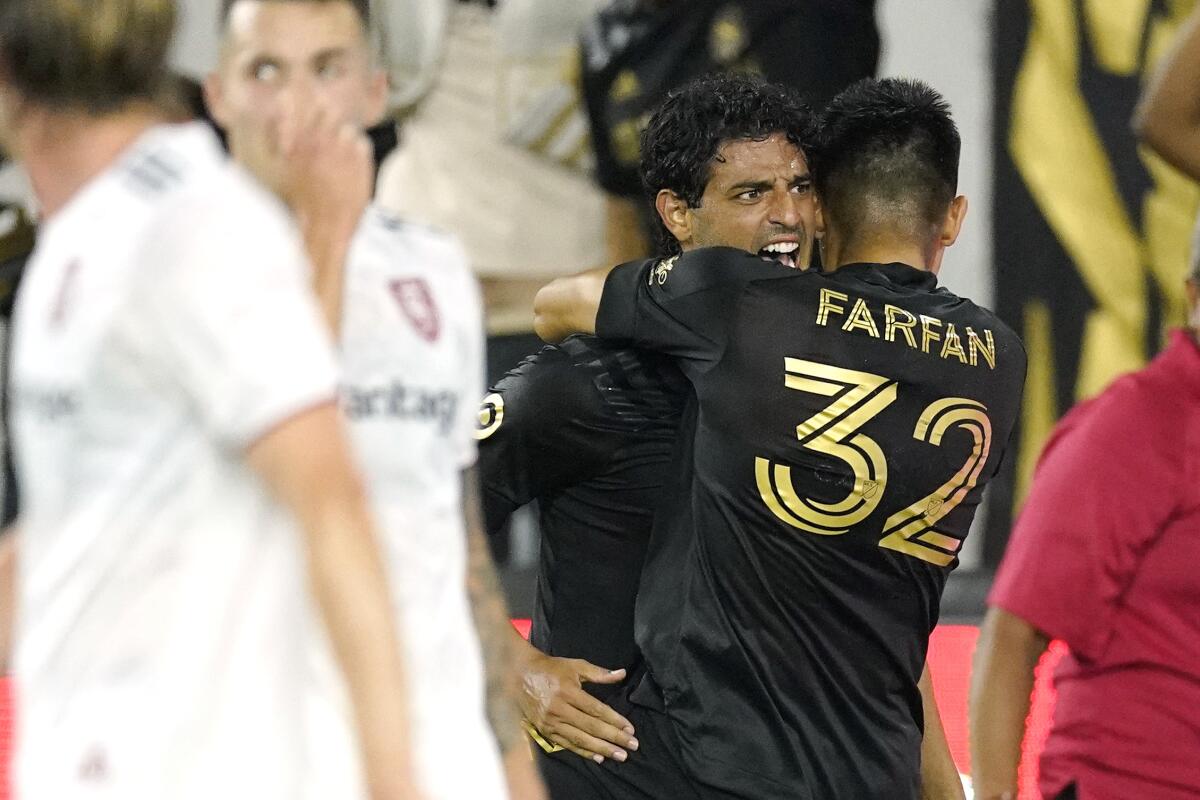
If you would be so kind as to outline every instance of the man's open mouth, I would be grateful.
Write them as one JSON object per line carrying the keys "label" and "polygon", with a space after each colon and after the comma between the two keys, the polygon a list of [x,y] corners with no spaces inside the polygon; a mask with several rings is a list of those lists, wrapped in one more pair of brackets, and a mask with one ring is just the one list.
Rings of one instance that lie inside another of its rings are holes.
{"label": "man's open mouth", "polygon": [[780,242],[767,245],[758,252],[759,256],[765,259],[774,260],[790,268],[797,268],[797,259],[801,245],[797,242]]}

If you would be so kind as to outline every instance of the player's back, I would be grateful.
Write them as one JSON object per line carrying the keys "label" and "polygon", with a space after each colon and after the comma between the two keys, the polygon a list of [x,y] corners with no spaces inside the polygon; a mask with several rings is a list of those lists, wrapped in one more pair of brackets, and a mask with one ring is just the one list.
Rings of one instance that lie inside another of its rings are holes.
{"label": "player's back", "polygon": [[[750,798],[915,798],[919,774],[922,716],[917,687],[929,635],[937,620],[940,594],[986,483],[995,472],[1015,420],[1026,363],[1019,340],[990,313],[939,288],[933,275],[900,264],[847,266],[830,275],[787,272],[739,253],[715,250],[634,275],[669,348],[677,353],[698,394],[699,414],[695,428],[690,523],[665,523],[664,533],[686,557],[652,565],[639,598],[639,641],[681,736],[688,765],[707,782]],[[657,323],[637,320],[649,339]]]}
{"label": "player's back", "polygon": [[393,218],[374,206],[367,211],[350,250],[345,279],[341,349],[342,377],[341,400],[374,509],[380,520],[394,597],[406,642],[418,767],[428,798],[476,798],[502,797],[503,783],[495,742],[485,719],[483,665],[466,589],[466,540],[461,472],[474,464],[476,408],[483,386],[482,312],[477,288],[461,247],[449,236]]}
{"label": "player's back", "polygon": [[[655,508],[662,502],[682,410],[691,388],[668,358],[588,336],[573,336],[559,344],[545,347],[504,376],[485,398],[478,431],[487,526],[491,535],[501,533],[514,509],[538,500],[541,543],[531,642],[542,652],[562,658],[580,658],[609,669],[632,668],[636,653],[633,637],[633,610]],[[587,689],[602,698],[617,687],[591,685]]]}
{"label": "player's back", "polygon": [[11,394],[22,499],[18,636],[15,661],[21,704],[17,774],[22,797],[293,798],[301,764],[299,663],[304,591],[297,532],[289,517],[243,464],[244,448],[291,415],[333,398],[335,378],[330,347],[305,282],[305,261],[281,208],[226,162],[213,135],[203,126],[154,127],[47,223],[18,300]]}

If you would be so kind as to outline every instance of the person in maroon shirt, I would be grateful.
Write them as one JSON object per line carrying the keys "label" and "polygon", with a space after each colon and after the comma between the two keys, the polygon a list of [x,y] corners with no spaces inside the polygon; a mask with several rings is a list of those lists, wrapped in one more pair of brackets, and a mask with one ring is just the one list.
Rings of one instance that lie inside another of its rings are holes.
{"label": "person in maroon shirt", "polygon": [[1200,251],[1187,281],[1190,327],[1173,333],[1167,349],[1144,369],[1120,379],[1099,396],[1074,408],[1058,425],[1046,447],[991,592],[977,653],[971,693],[971,742],[976,799],[998,800],[1017,797],[1017,772],[1035,665],[1051,639],[1063,640],[1070,648],[1053,677],[1057,695],[1053,726],[1040,763],[1040,789],[1045,797],[1097,800],[1193,800],[1200,798],[1200,345]]}

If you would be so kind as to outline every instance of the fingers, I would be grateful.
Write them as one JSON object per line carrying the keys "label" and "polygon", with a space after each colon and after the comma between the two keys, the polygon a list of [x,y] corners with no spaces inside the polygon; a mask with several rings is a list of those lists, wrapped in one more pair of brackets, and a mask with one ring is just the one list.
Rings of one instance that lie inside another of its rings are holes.
{"label": "fingers", "polygon": [[546,722],[543,734],[550,741],[560,745],[585,758],[601,763],[608,757],[621,763],[628,759],[628,751],[592,734],[570,721],[566,717],[586,725],[587,717],[576,712],[572,713],[568,712],[564,718],[555,718]]}
{"label": "fingers", "polygon": [[618,683],[625,679],[627,673],[625,669],[609,670],[580,659],[574,661],[577,666],[580,680],[590,683],[613,684]]}

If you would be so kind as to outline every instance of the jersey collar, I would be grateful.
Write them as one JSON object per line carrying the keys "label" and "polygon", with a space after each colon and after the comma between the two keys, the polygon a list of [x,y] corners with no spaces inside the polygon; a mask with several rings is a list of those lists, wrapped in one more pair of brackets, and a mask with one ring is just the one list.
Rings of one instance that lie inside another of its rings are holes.
{"label": "jersey collar", "polygon": [[922,290],[934,290],[937,286],[937,276],[930,271],[917,269],[905,264],[895,262],[886,264],[874,263],[857,263],[844,265],[833,272],[834,276],[851,276],[869,283]]}

